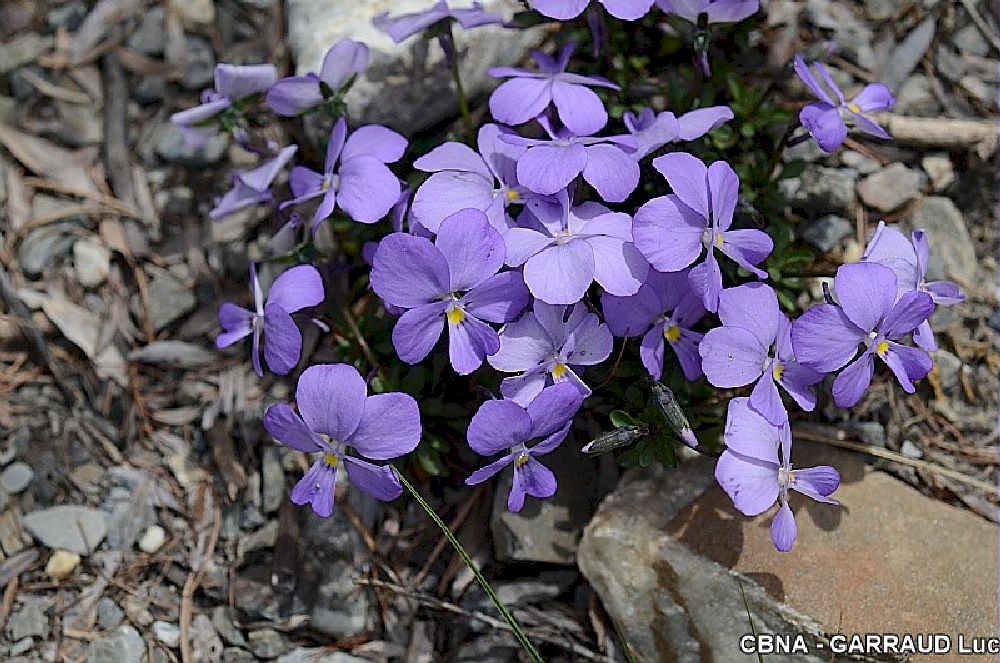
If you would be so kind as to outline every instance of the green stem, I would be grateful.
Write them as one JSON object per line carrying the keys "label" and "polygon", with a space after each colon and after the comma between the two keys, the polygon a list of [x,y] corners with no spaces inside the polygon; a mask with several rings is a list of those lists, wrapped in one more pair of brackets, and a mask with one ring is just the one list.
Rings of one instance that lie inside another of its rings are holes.
{"label": "green stem", "polygon": [[504,605],[476,564],[434,509],[426,502],[415,488],[402,474],[398,469],[394,469],[401,483],[436,524],[473,573],[476,579],[493,603],[501,616],[511,628],[513,634],[519,643],[534,663],[545,663],[538,651],[530,641],[508,609]]}

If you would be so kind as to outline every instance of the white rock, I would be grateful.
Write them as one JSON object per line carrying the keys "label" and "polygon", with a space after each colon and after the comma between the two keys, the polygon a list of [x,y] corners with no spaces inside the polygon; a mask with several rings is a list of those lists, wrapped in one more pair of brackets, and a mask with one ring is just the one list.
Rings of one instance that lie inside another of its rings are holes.
{"label": "white rock", "polygon": [[[415,36],[398,45],[371,24],[372,18],[386,10],[395,15],[422,11],[434,5],[434,0],[286,0],[289,27],[288,42],[295,57],[297,73],[318,72],[325,53],[337,41],[347,38],[366,43],[371,51],[371,62],[365,74],[358,79],[346,99],[351,117],[364,123],[382,123],[409,135],[458,114],[450,74],[438,43]],[[493,66],[516,66],[528,49],[541,43],[545,33],[542,27],[525,30],[488,26],[465,30],[456,25],[455,35],[460,57],[463,87],[470,98],[482,97],[498,83],[485,73]],[[485,0],[483,8],[510,18],[521,3],[512,0]],[[456,7],[471,6],[471,0],[453,0],[449,5]]]}
{"label": "white rock", "polygon": [[82,239],[74,243],[73,248],[74,264],[77,280],[85,287],[94,287],[101,284],[107,277],[110,271],[111,251],[105,246],[91,239]]}
{"label": "white rock", "polygon": [[30,483],[34,476],[32,468],[28,464],[18,461],[7,466],[0,475],[0,488],[10,494],[17,494],[24,490]]}
{"label": "white rock", "polygon": [[80,555],[76,553],[64,550],[56,550],[51,556],[46,564],[45,573],[48,576],[55,579],[63,579],[69,576],[77,567],[81,561]]}
{"label": "white rock", "polygon": [[91,553],[104,538],[107,532],[106,514],[99,510],[80,506],[62,505],[29,513],[23,518],[23,525],[33,536],[50,548],[68,550],[82,555]]}
{"label": "white rock", "polygon": [[955,179],[954,169],[949,157],[946,155],[932,155],[923,156],[921,163],[924,170],[929,177],[933,190],[937,192],[945,189],[953,183]]}
{"label": "white rock", "polygon": [[210,24],[214,22],[215,18],[215,8],[212,0],[170,0],[170,6],[172,11],[176,12],[184,24],[189,26]]}
{"label": "white rock", "polygon": [[155,638],[164,645],[170,648],[175,648],[179,646],[180,636],[179,627],[175,624],[162,621],[155,621],[152,625],[152,630]]}
{"label": "white rock", "polygon": [[162,547],[166,540],[166,534],[164,529],[158,525],[153,525],[148,528],[142,536],[139,542],[139,548],[144,552],[151,554],[158,552]]}

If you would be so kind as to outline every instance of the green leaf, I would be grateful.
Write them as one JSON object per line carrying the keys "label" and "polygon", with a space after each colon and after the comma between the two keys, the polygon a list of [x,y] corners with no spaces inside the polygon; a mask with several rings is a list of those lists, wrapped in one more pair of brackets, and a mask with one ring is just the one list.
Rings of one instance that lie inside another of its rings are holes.
{"label": "green leaf", "polygon": [[613,410],[610,414],[610,418],[612,425],[616,428],[621,428],[627,426],[639,427],[642,424],[626,412],[621,410]]}

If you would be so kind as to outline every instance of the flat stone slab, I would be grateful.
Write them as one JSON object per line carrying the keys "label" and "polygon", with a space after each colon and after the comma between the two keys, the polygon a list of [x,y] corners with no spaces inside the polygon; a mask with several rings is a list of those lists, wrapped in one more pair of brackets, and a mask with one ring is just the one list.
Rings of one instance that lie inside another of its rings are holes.
{"label": "flat stone slab", "polygon": [[[831,463],[841,471],[842,483],[835,495],[843,505],[839,508],[819,504],[797,494],[790,499],[798,527],[798,539],[791,553],[781,554],[774,549],[768,529],[772,512],[751,520],[739,514],[716,483],[673,518],[666,531],[691,550],[757,581],[770,595],[816,620],[830,633],[963,633],[967,637],[996,635],[997,623],[997,526],[972,513],[924,495],[895,478],[865,466],[862,456],[823,446],[797,441],[792,457],[798,467]],[[961,656],[964,661],[978,660],[971,656]]]}

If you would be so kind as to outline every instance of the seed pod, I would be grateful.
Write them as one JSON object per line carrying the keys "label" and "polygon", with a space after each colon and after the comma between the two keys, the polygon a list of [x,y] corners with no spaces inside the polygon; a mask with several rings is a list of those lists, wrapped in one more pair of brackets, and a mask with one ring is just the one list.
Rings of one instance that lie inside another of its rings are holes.
{"label": "seed pod", "polygon": [[658,382],[654,382],[653,390],[659,409],[674,432],[686,445],[692,448],[698,448],[698,442],[688,421],[675,396],[671,390]]}
{"label": "seed pod", "polygon": [[648,434],[649,430],[647,427],[633,426],[623,426],[602,435],[585,445],[582,449],[583,453],[596,455],[604,453],[633,444],[638,440]]}

